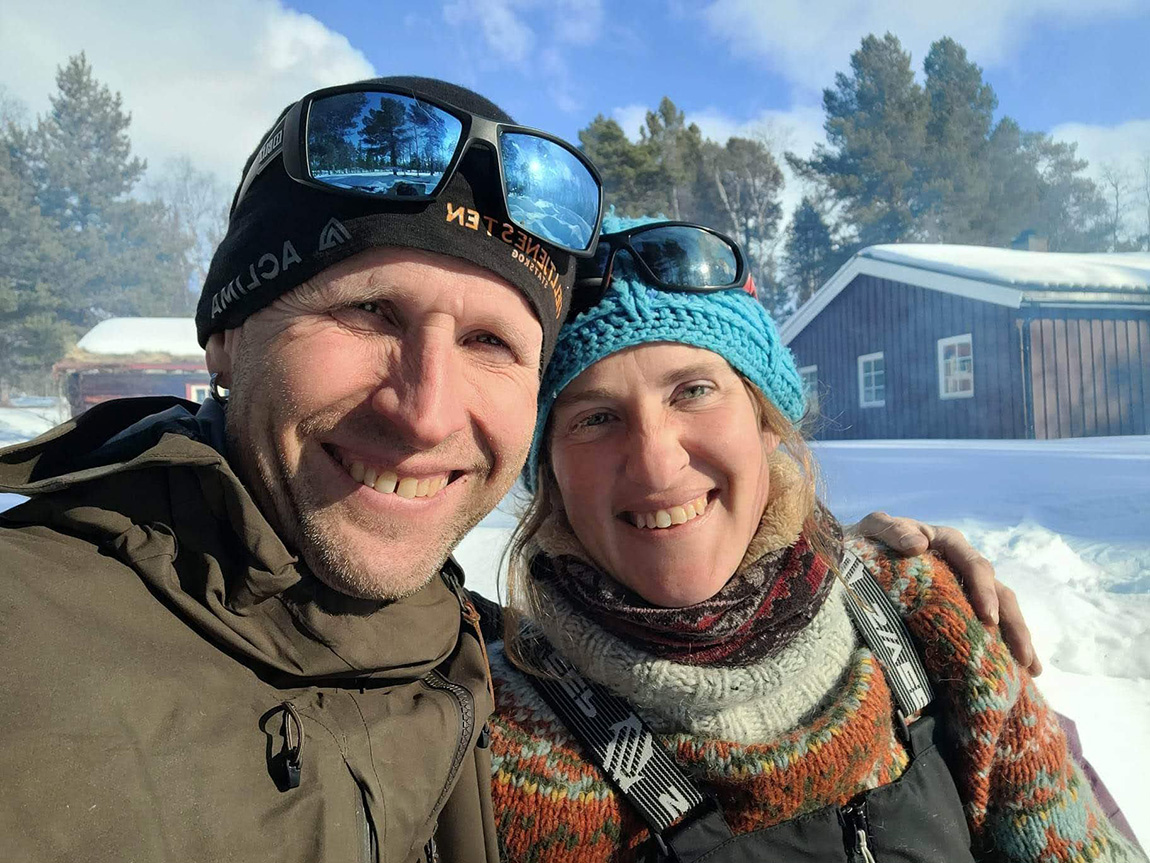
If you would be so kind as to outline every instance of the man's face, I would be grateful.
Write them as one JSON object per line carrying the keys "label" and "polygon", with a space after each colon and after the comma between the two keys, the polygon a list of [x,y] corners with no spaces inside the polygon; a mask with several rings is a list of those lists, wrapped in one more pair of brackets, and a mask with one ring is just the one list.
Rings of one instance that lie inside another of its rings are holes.
{"label": "man's face", "polygon": [[227,428],[229,452],[241,476],[284,541],[296,549],[319,579],[343,594],[378,600],[399,598],[420,589],[437,571],[456,544],[510,489],[526,457],[535,420],[542,330],[523,294],[489,272],[451,257],[405,249],[374,249],[349,258],[284,296],[223,335],[220,370],[230,387]]}

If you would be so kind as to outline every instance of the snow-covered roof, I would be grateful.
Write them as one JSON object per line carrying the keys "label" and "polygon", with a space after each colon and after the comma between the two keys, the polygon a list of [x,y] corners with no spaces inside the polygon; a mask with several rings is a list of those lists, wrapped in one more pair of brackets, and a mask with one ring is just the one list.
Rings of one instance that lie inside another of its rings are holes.
{"label": "snow-covered roof", "polygon": [[1107,289],[1112,290],[1150,290],[1150,253],[1074,253],[1042,252],[963,245],[927,244],[889,244],[868,247],[859,253],[862,257],[1005,285],[1071,290]]}
{"label": "snow-covered roof", "polygon": [[77,350],[88,354],[118,356],[142,354],[160,354],[175,357],[188,357],[203,361],[204,351],[197,341],[195,322],[193,318],[153,317],[132,318],[113,318],[100,322],[81,338],[76,346]]}
{"label": "snow-covered roof", "polygon": [[1150,253],[1053,253],[964,245],[932,244],[888,244],[867,247],[853,256],[781,327],[781,336],[787,344],[859,275],[869,275],[1017,309],[1025,305],[1091,305],[1108,306],[1135,305],[1150,308]]}

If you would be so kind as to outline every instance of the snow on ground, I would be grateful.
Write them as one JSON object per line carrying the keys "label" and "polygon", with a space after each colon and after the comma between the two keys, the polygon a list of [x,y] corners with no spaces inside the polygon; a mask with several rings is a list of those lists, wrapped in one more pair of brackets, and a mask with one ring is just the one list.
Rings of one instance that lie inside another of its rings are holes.
{"label": "snow on ground", "polygon": [[[853,521],[875,509],[956,526],[992,561],[1001,579],[1017,592],[1045,669],[1037,683],[1054,707],[1076,721],[1086,754],[1102,776],[1146,848],[1150,848],[1150,688],[1150,436],[1049,441],[875,441],[829,442],[814,445],[831,507],[843,521]],[[468,586],[495,597],[496,569],[513,522],[514,502],[509,500],[464,539],[456,555],[468,572]]]}
{"label": "snow on ground", "polygon": [[50,429],[63,420],[55,406],[47,407],[32,406],[28,407],[0,406],[0,447],[4,447],[36,437]]}

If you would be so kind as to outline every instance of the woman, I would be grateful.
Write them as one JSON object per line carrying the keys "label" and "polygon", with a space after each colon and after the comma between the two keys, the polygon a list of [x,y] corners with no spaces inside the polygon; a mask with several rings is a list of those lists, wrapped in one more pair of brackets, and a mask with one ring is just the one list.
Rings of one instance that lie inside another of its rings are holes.
{"label": "woman", "polygon": [[[738,247],[707,229],[614,222],[606,236],[541,387],[536,437],[524,478],[534,498],[512,546],[510,603],[525,615],[508,621],[506,644],[491,651],[497,706],[491,737],[496,817],[505,860],[1090,860],[1141,859],[1103,816],[1050,709],[994,631],[980,625],[950,570],[935,556],[902,559],[865,540],[845,544],[837,523],[816,498],[813,462],[799,432],[805,398],[793,359],[755,298]],[[914,637],[911,644],[881,614],[881,595],[866,607],[865,587],[876,581]],[[922,658],[929,681],[915,679],[911,654]]]}

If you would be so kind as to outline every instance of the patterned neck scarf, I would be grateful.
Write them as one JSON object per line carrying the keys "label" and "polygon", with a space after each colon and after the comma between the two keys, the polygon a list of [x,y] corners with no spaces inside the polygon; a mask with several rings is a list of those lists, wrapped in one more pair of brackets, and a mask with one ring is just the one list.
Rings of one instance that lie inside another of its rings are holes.
{"label": "patterned neck scarf", "polygon": [[813,507],[837,535],[838,527],[832,516],[816,502],[812,486],[788,457],[775,453],[770,462],[770,495],[758,528],[736,573],[716,595],[698,604],[681,608],[666,608],[653,605],[596,567],[561,513],[554,515],[537,537],[540,553],[533,559],[532,574],[542,591],[559,591],[578,612],[631,645],[657,657],[691,665],[747,666],[775,655],[813,619],[827,597],[831,584],[827,562],[812,549],[801,528]]}
{"label": "patterned neck scarf", "polygon": [[702,602],[683,608],[657,607],[584,560],[574,556],[536,557],[532,571],[544,590],[556,590],[587,617],[626,642],[660,658],[691,665],[746,666],[775,655],[811,621],[824,602],[831,586],[827,562],[812,549],[802,534],[792,546],[767,553],[753,563],[740,569],[716,595]]}

